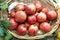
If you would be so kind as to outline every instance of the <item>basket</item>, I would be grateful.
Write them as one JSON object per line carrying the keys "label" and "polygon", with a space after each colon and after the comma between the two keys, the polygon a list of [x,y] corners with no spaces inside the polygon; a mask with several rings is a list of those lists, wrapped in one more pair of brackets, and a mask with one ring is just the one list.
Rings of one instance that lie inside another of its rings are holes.
{"label": "basket", "polygon": [[[52,20],[51,27],[52,27],[51,31],[42,35],[30,36],[26,35],[22,36],[17,34],[14,30],[12,31],[8,30],[8,33],[10,33],[15,37],[21,39],[40,39],[45,37],[48,36],[52,35],[53,32],[54,34],[55,29],[56,31],[59,25],[59,17],[57,15],[57,20],[56,18],[53,22]],[[53,4],[48,0],[11,0],[11,2],[10,3],[8,2],[6,3],[12,4],[11,3],[15,1],[27,3],[33,3],[35,1],[39,1],[45,6],[43,7],[47,7],[51,10],[54,9],[55,11],[55,8]],[[3,16],[5,17],[3,19],[7,19],[8,17],[8,11],[6,11],[5,14],[0,14]],[[2,19],[2,17],[0,18]]]}

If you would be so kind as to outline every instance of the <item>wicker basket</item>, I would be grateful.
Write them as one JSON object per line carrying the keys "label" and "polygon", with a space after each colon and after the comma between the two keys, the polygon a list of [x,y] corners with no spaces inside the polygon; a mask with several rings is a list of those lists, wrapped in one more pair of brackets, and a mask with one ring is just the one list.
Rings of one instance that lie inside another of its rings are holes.
{"label": "wicker basket", "polygon": [[[42,35],[31,36],[27,35],[22,36],[17,34],[16,31],[13,30],[13,31],[8,30],[8,33],[10,33],[15,37],[21,39],[39,39],[43,38],[47,36],[49,36],[58,28],[59,24],[59,19],[57,15],[57,17],[53,22],[52,20],[51,27],[52,27],[51,31]],[[54,9],[55,11],[55,8],[52,3],[48,0],[11,0],[11,2],[10,3],[8,2],[6,3],[12,4],[11,3],[15,1],[27,3],[33,3],[35,1],[39,1],[45,6],[43,7],[47,7],[51,10]],[[8,18],[8,13],[7,12],[3,14],[0,14],[5,17],[2,19]],[[1,18],[2,18],[2,17],[1,16]]]}

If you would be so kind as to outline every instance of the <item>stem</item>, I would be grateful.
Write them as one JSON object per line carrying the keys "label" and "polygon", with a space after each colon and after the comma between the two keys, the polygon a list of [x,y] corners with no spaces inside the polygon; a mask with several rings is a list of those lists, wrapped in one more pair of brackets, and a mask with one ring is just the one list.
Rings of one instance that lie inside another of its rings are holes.
{"label": "stem", "polygon": [[11,0],[8,1],[6,0],[8,4],[10,2]]}
{"label": "stem", "polygon": [[1,12],[1,21],[3,19],[2,14],[2,9]]}

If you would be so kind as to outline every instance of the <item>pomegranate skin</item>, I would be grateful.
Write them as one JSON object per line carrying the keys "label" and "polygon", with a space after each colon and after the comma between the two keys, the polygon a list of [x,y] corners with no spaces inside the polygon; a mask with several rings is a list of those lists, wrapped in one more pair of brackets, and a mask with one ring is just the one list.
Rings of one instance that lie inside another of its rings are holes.
{"label": "pomegranate skin", "polygon": [[15,17],[16,22],[20,22],[21,23],[25,22],[25,21],[27,17],[26,13],[23,11],[17,11]]}
{"label": "pomegranate skin", "polygon": [[12,17],[15,17],[15,12],[13,11],[9,14],[10,18]]}
{"label": "pomegranate skin", "polygon": [[47,18],[45,13],[41,12],[37,15],[37,18],[38,22],[42,22],[46,21]]}
{"label": "pomegranate skin", "polygon": [[17,29],[17,33],[20,35],[22,35],[26,34],[26,30],[27,30],[24,24],[20,24]]}
{"label": "pomegranate skin", "polygon": [[42,9],[42,12],[47,13],[49,11],[47,7],[46,7]]}
{"label": "pomegranate skin", "polygon": [[48,13],[46,13],[48,21],[49,20],[53,20],[57,18],[57,13],[53,10],[49,11],[48,10]]}
{"label": "pomegranate skin", "polygon": [[36,8],[34,4],[29,4],[25,5],[25,8],[26,14],[31,15],[35,14]]}
{"label": "pomegranate skin", "polygon": [[30,24],[34,24],[36,21],[36,16],[32,15],[30,16],[28,16],[28,21]]}
{"label": "pomegranate skin", "polygon": [[49,23],[45,22],[44,22],[40,24],[40,30],[42,30],[44,32],[49,32],[51,29],[51,27]]}
{"label": "pomegranate skin", "polygon": [[34,35],[36,35],[38,31],[38,27],[35,25],[31,25],[28,30],[28,33],[33,36]]}
{"label": "pomegranate skin", "polygon": [[13,26],[9,27],[9,30],[13,30],[16,29],[16,28],[18,24],[14,19],[15,18],[11,18],[10,21],[10,22],[12,25]]}
{"label": "pomegranate skin", "polygon": [[38,1],[39,2],[34,2],[34,4],[36,7],[37,11],[41,11],[43,7],[42,3]]}
{"label": "pomegranate skin", "polygon": [[23,4],[17,4],[15,8],[17,12],[18,11],[23,11],[25,9]]}

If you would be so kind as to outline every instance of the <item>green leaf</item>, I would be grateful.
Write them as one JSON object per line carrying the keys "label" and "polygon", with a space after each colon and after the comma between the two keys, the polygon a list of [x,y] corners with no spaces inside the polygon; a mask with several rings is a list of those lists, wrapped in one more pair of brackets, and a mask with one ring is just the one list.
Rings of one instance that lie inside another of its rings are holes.
{"label": "green leaf", "polygon": [[6,10],[4,9],[8,8],[8,3],[7,5],[6,1],[4,1],[0,3],[0,6],[1,10]]}
{"label": "green leaf", "polygon": [[5,40],[10,40],[13,36],[9,33],[7,33],[6,37],[5,35]]}
{"label": "green leaf", "polygon": [[1,23],[7,30],[12,24],[8,21],[10,20],[2,20]]}
{"label": "green leaf", "polygon": [[5,30],[3,26],[1,24],[0,27],[0,37],[3,37],[5,32]]}
{"label": "green leaf", "polygon": [[6,4],[2,5],[1,9],[4,10],[8,7],[7,2]]}

